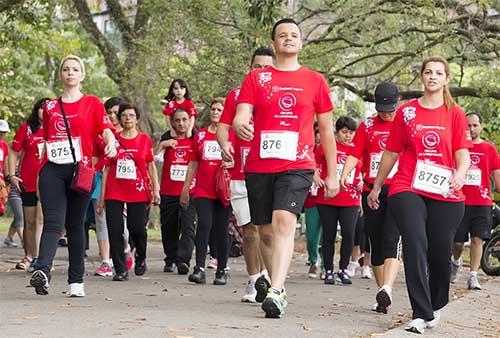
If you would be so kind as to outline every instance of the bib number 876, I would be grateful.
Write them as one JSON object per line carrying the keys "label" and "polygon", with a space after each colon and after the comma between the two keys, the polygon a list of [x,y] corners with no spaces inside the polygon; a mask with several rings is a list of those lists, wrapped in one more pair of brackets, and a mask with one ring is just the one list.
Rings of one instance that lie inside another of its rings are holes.
{"label": "bib number 876", "polygon": [[59,157],[65,157],[70,155],[69,149],[66,147],[59,147],[57,148],[53,148],[50,150],[52,159],[53,158]]}
{"label": "bib number 876", "polygon": [[270,150],[277,149],[277,150],[281,149],[282,145],[282,144],[281,140],[275,140],[269,139],[271,140],[263,140],[262,145],[262,149],[265,150]]}
{"label": "bib number 876", "polygon": [[434,174],[430,172],[426,172],[422,170],[418,172],[418,179],[419,181],[423,181],[431,183],[435,185],[443,186],[445,182],[447,179],[447,177],[438,174]]}

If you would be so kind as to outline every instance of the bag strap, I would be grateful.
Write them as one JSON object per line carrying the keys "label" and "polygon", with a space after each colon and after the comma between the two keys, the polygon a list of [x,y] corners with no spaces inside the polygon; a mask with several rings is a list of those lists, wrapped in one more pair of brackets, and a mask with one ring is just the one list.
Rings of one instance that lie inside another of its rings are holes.
{"label": "bag strap", "polygon": [[64,110],[62,102],[62,97],[59,97],[58,101],[63,118],[65,125],[66,130],[69,142],[70,148],[72,155],[74,163],[75,164],[77,164],[74,146],[73,145],[71,136],[70,127],[68,122],[67,117]]}

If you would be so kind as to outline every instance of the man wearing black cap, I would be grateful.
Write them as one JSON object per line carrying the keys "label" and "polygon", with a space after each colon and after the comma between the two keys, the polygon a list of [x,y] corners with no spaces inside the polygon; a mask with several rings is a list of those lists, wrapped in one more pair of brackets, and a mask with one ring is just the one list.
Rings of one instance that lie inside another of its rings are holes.
{"label": "man wearing black cap", "polygon": [[397,86],[391,82],[382,82],[375,88],[375,106],[378,116],[370,117],[360,124],[356,132],[353,142],[354,146],[344,165],[340,180],[341,188],[345,189],[346,179],[359,160],[363,163],[362,170],[364,178],[364,183],[362,199],[362,205],[365,217],[365,226],[367,230],[371,248],[371,263],[379,290],[376,297],[377,301],[373,308],[377,312],[386,313],[392,301],[392,287],[400,266],[399,257],[400,237],[396,226],[387,210],[387,193],[393,177],[397,170],[397,162],[384,183],[380,197],[380,207],[376,210],[370,209],[367,204],[367,197],[373,186],[376,177],[380,162],[392,124],[399,101],[399,92]]}

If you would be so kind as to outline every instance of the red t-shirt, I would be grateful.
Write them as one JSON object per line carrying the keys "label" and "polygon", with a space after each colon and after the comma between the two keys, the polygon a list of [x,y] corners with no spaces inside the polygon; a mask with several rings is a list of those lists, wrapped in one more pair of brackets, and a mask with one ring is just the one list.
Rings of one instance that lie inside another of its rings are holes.
{"label": "red t-shirt", "polygon": [[134,138],[130,139],[123,138],[120,133],[116,133],[115,136],[118,144],[117,151],[117,155],[114,159],[105,158],[105,166],[109,168],[106,185],[105,200],[115,200],[132,203],[135,202],[145,202],[150,200],[150,196],[148,196],[150,183],[148,172],[148,163],[153,162],[153,144],[149,135],[140,133]]}
{"label": "red t-shirt", "polygon": [[175,111],[175,110],[180,108],[185,110],[189,115],[191,117],[197,117],[198,113],[194,104],[192,100],[187,100],[186,98],[183,102],[179,103],[174,99],[172,100],[167,102],[164,109],[163,110],[163,114],[169,117],[171,117]]}
{"label": "red t-shirt", "polygon": [[104,152],[106,145],[102,136],[103,135],[98,135],[94,146],[94,150],[93,157],[97,157],[97,160],[94,167],[95,167],[96,172],[98,172],[102,173],[104,168],[104,162],[105,156]]}
{"label": "red t-shirt", "polygon": [[246,76],[241,87],[238,103],[245,103],[253,105],[254,129],[254,136],[244,172],[257,173],[276,173],[292,170],[315,169],[313,124],[315,114],[328,113],[333,109],[328,85],[322,75],[306,68],[302,67],[295,71],[281,71],[269,66],[265,68],[252,71]]}
{"label": "red t-shirt", "polygon": [[34,134],[31,128],[26,121],[20,126],[15,135],[11,145],[12,150],[24,153],[22,157],[19,169],[20,171],[20,177],[23,181],[23,184],[26,192],[35,192],[37,188],[36,183],[38,175],[42,165],[40,158],[40,152],[44,144],[43,131],[40,127]]}
{"label": "red t-shirt", "polygon": [[9,151],[7,142],[4,140],[0,140],[0,178],[3,179],[4,175],[4,163],[8,155],[8,151]]}
{"label": "red t-shirt", "polygon": [[[79,138],[81,154],[81,162],[88,167],[92,166],[92,161],[93,149],[97,136],[101,134],[105,128],[113,129],[102,103],[96,96],[85,95],[79,100],[72,103],[63,103],[64,108],[70,128],[72,138]],[[73,159],[68,147],[62,147],[59,141],[68,143],[68,137],[63,117],[60,111],[60,106],[57,99],[46,102],[43,112],[43,129],[44,139],[49,143],[54,143],[54,148],[53,155],[59,157],[64,156],[66,163],[73,163]],[[45,163],[52,152],[48,148],[45,152]],[[74,148],[78,147],[78,142],[74,143]]]}
{"label": "red t-shirt", "polygon": [[[164,159],[161,180],[160,191],[160,195],[180,196],[182,191],[188,167],[189,161],[192,156],[191,154],[193,141],[193,138],[174,138],[177,142],[176,148],[168,147],[164,153]],[[192,189],[194,185],[195,180],[193,180]]]}
{"label": "red t-shirt", "polygon": [[196,175],[196,185],[194,189],[194,197],[199,198],[218,199],[215,189],[215,179],[216,173],[222,162],[220,148],[216,139],[216,134],[209,131],[207,127],[199,131],[195,136],[192,149],[192,155],[191,159],[199,163]]}
{"label": "red t-shirt", "polygon": [[[361,123],[356,131],[353,141],[354,146],[350,150],[349,156],[350,155],[362,161],[363,165],[361,170],[364,175],[364,181],[373,185],[374,184],[380,161],[382,154],[385,149],[387,141],[393,122],[391,121],[385,121],[376,115],[375,117],[370,117]],[[397,169],[397,163],[386,180],[385,180],[384,184],[391,184],[393,175],[394,175]],[[371,190],[365,183],[363,190],[370,192]]]}
{"label": "red t-shirt", "polygon": [[[356,167],[346,179],[346,190],[342,190],[335,196],[333,198],[325,199],[324,194],[324,188],[319,188],[316,200],[316,204],[323,204],[335,206],[359,206],[360,204],[361,192],[362,190],[360,186],[361,181],[360,172],[362,164],[359,161]],[[340,173],[341,173],[345,162],[353,147],[353,145],[346,146],[336,141],[337,151],[337,175],[340,179]],[[324,180],[327,176],[327,165],[323,147],[321,145],[316,148],[315,156],[320,176]]]}
{"label": "red t-shirt", "polygon": [[471,165],[466,176],[466,182],[462,190],[466,198],[465,201],[465,205],[478,206],[492,206],[493,204],[490,188],[490,176],[492,171],[500,170],[500,157],[495,146],[488,142],[483,141],[480,143],[472,145],[474,146],[470,149]]}
{"label": "red t-shirt", "polygon": [[[416,99],[402,105],[398,108],[387,144],[386,149],[392,152],[400,153],[398,170],[393,179],[389,192],[389,197],[399,192],[410,191],[437,200],[453,202],[465,201],[462,191],[449,191],[448,178],[456,167],[454,154],[457,150],[470,148],[472,144],[464,113],[460,107],[456,106],[449,110],[445,105],[434,109],[423,108]],[[443,193],[430,191],[429,187],[439,187]]]}

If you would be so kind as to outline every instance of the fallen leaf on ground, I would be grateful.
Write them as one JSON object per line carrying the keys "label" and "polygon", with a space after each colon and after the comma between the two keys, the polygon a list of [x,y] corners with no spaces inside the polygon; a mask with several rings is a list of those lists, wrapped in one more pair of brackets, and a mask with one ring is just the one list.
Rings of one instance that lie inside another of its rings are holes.
{"label": "fallen leaf on ground", "polygon": [[311,331],[312,329],[312,328],[304,324],[303,326],[303,330],[306,331]]}

